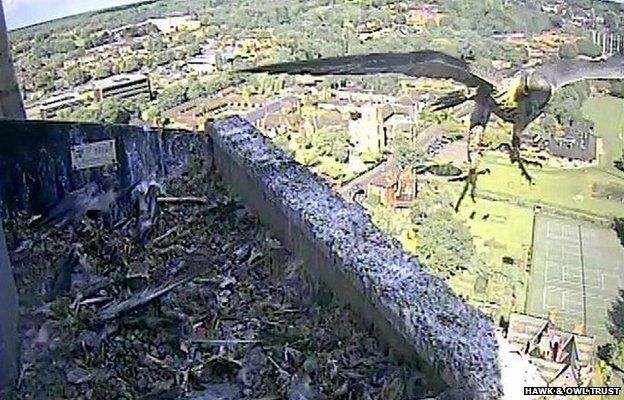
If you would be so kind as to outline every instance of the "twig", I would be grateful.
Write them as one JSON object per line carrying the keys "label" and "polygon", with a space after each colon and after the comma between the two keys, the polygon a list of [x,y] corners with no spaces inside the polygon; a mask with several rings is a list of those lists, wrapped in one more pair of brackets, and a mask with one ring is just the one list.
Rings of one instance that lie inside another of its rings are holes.
{"label": "twig", "polygon": [[149,279],[149,274],[147,273],[134,273],[126,275],[124,279],[128,280],[137,279]]}
{"label": "twig", "polygon": [[194,249],[190,249],[178,244],[173,244],[164,248],[158,248],[154,249],[155,252],[160,255],[164,255],[170,252],[178,250],[183,252],[187,254],[191,254],[195,251]]}
{"label": "twig", "polygon": [[107,302],[111,300],[111,297],[105,296],[103,297],[90,298],[79,302],[79,305],[83,306],[86,305],[90,305],[105,302]]}
{"label": "twig", "polygon": [[303,311],[299,309],[279,309],[272,312],[275,315],[288,314],[295,313],[299,313]]}
{"label": "twig", "polygon": [[121,220],[115,224],[113,225],[112,230],[114,231],[126,226],[127,225],[131,222],[132,218],[128,217]]}
{"label": "twig", "polygon": [[177,231],[177,227],[173,227],[160,236],[159,236],[153,240],[153,243],[156,244],[163,240]]}
{"label": "twig", "polygon": [[150,354],[146,354],[144,359],[146,362],[150,362],[163,368],[170,371],[173,371],[173,368],[165,363],[165,362],[155,357]]}
{"label": "twig", "polygon": [[267,359],[273,364],[275,368],[277,368],[280,374],[284,374],[289,377],[291,376],[291,374],[280,366],[280,365],[276,363],[276,362],[272,357],[268,356],[267,355]]}
{"label": "twig", "polygon": [[101,280],[94,282],[88,286],[84,288],[80,295],[83,298],[88,298],[92,296],[97,294],[101,290],[105,289],[114,283],[113,279],[105,278],[101,279]]}
{"label": "twig", "polygon": [[162,203],[188,203],[207,204],[209,200],[205,197],[198,197],[188,196],[186,197],[159,197],[157,198],[157,202]]}
{"label": "twig", "polygon": [[202,344],[217,345],[221,345],[244,344],[251,344],[262,343],[258,340],[246,340],[238,339],[222,340],[218,340],[202,339],[196,338],[198,339],[191,339],[191,342],[196,343]]}
{"label": "twig", "polygon": [[[126,300],[106,307],[100,313],[99,319],[104,321],[117,318],[120,314],[127,313],[148,303],[166,294],[181,285],[186,283],[191,280],[203,270],[202,266],[206,264],[200,262],[196,263],[194,259],[192,269],[186,276],[169,281],[156,288],[146,290],[133,296]],[[186,261],[182,261],[182,263],[186,263]]]}
{"label": "twig", "polygon": [[177,280],[170,283],[166,283],[160,286],[150,290],[146,290],[133,296],[126,300],[119,303],[114,304],[103,309],[100,316],[100,319],[105,320],[110,320],[116,318],[122,313],[126,313],[142,306],[160,297],[192,279],[191,277],[186,277]]}

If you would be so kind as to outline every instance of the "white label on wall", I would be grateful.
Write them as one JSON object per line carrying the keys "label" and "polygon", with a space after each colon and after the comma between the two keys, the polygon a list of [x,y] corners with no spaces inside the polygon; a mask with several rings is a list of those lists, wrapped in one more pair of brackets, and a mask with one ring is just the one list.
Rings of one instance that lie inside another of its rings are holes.
{"label": "white label on wall", "polygon": [[115,140],[107,140],[97,142],[79,145],[71,146],[71,157],[72,169],[79,170],[96,167],[111,165],[115,164],[117,161],[116,157]]}

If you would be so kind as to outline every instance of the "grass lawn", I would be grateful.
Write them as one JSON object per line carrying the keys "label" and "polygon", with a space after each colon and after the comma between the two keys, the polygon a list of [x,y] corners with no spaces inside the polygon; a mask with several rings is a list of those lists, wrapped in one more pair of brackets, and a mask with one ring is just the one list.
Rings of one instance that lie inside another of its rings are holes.
{"label": "grass lawn", "polygon": [[621,156],[624,145],[624,100],[613,97],[598,97],[594,98],[590,98],[584,105],[582,110],[584,114],[595,123],[595,127],[596,135],[602,138],[606,154],[600,161],[600,167],[616,174],[622,174],[613,165],[613,161]]}
{"label": "grass lawn", "polygon": [[[532,227],[533,217],[532,210],[524,207],[515,206],[508,203],[479,199],[476,204],[466,203],[460,210],[460,215],[474,236],[477,247],[480,251],[486,253],[493,263],[500,263],[503,256],[509,256],[521,263],[524,259],[526,250],[531,244]],[[473,219],[468,218],[474,210],[475,214]],[[490,215],[485,221],[482,217]]]}
{"label": "grass lawn", "polygon": [[[503,202],[478,199],[477,203],[466,202],[459,212],[461,218],[469,228],[474,237],[477,250],[484,256],[491,267],[488,287],[485,296],[486,301],[495,301],[501,308],[503,315],[511,311],[524,311],[524,306],[528,281],[528,275],[525,271],[524,263],[527,250],[531,244],[533,218],[532,209],[516,206]],[[451,287],[458,292],[468,294],[472,297],[475,277],[470,272],[451,280]],[[515,265],[508,265],[501,262],[504,256],[511,257],[516,261]],[[468,218],[475,211],[474,219]],[[488,216],[486,220],[482,218]]]}
{"label": "grass lawn", "polygon": [[624,216],[624,204],[618,201],[592,197],[594,183],[624,190],[624,174],[613,167],[613,160],[620,157],[624,148],[624,100],[611,97],[590,98],[582,108],[586,116],[595,122],[595,132],[603,141],[603,147],[606,153],[601,159],[598,166],[579,169],[529,168],[536,184],[532,186],[521,176],[518,166],[509,164],[509,158],[491,154],[486,155],[482,164],[483,168],[488,167],[492,173],[480,177],[478,191],[525,202],[529,205],[540,204],[567,211],[575,211],[605,217]]}
{"label": "grass lawn", "polygon": [[624,174],[613,166],[613,161],[621,156],[624,145],[624,100],[612,97],[590,98],[584,105],[582,112],[595,123],[595,134],[602,139],[605,153],[601,158],[598,166],[580,169],[532,169],[536,184],[531,188],[521,176],[517,167],[510,165],[507,160],[492,156],[487,156],[486,163],[492,171],[491,176],[484,176],[480,183],[483,190],[502,195],[509,195],[533,202],[539,202],[557,207],[610,217],[615,216],[624,216],[624,205],[618,201],[592,197],[592,184],[597,183],[624,188]]}
{"label": "grass lawn", "polygon": [[592,197],[594,183],[612,184],[616,187],[624,187],[624,177],[614,176],[596,167],[580,169],[530,169],[536,185],[531,186],[521,175],[517,166],[509,164],[508,160],[493,156],[488,156],[483,164],[491,170],[491,175],[484,175],[479,179],[478,194],[479,190],[501,196],[509,197],[530,203],[547,205],[564,210],[582,212],[607,217],[624,216],[624,206],[621,202],[599,198]]}

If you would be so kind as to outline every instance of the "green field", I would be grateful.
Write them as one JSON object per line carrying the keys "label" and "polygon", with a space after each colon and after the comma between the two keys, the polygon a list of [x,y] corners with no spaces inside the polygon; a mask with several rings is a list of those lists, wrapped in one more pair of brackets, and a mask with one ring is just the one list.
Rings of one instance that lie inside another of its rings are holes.
{"label": "green field", "polygon": [[605,156],[601,160],[599,168],[624,177],[613,165],[613,161],[621,156],[624,146],[624,100],[613,97],[598,97],[591,98],[584,104],[582,112],[595,123],[595,129],[596,133],[603,141],[603,145],[606,152]]}
{"label": "green field", "polygon": [[[494,302],[500,306],[500,311],[504,316],[511,311],[524,311],[524,306],[528,282],[528,274],[525,270],[525,258],[531,241],[533,218],[532,209],[516,206],[503,202],[478,199],[477,203],[466,202],[460,210],[460,218],[466,223],[474,237],[475,244],[478,251],[484,256],[489,268],[489,280],[486,292],[481,297],[473,290],[476,277],[475,272],[467,272],[451,279],[449,283],[456,292],[478,299],[485,303]],[[509,257],[515,260],[514,265],[503,264],[502,257]],[[473,219],[469,218],[474,211]]]}
{"label": "green field", "polygon": [[492,174],[482,176],[479,181],[479,189],[482,193],[511,198],[533,204],[541,204],[567,211],[575,211],[603,217],[624,216],[624,206],[621,201],[593,197],[593,185],[597,183],[616,189],[624,189],[624,174],[613,167],[613,160],[620,157],[624,144],[624,101],[611,97],[589,98],[582,111],[595,123],[595,134],[602,139],[605,155],[601,157],[599,165],[580,169],[530,168],[536,184],[532,187],[521,175],[517,166],[510,164],[507,158],[491,155],[485,156],[484,167],[490,168]]}
{"label": "green field", "polygon": [[[508,203],[481,199],[475,205],[466,202],[466,206],[460,209],[460,214],[470,229],[475,238],[475,242],[479,250],[486,253],[492,261],[500,262],[503,256],[511,257],[519,261],[523,260],[527,249],[531,243],[532,221],[532,210],[524,207],[515,206]],[[473,219],[468,218],[473,211],[477,212]],[[485,221],[484,216],[489,216]]]}
{"label": "green field", "polygon": [[[525,271],[525,257],[531,245],[533,222],[533,205],[549,206],[557,210],[603,217],[624,216],[624,205],[619,201],[594,196],[594,184],[607,189],[617,197],[624,189],[624,174],[613,167],[613,160],[619,157],[624,147],[624,100],[609,97],[588,99],[582,111],[594,121],[596,134],[602,139],[605,153],[600,159],[599,165],[580,169],[531,169],[536,184],[531,187],[521,175],[517,166],[510,165],[508,158],[494,155],[487,155],[482,166],[490,168],[491,174],[480,177],[477,193],[479,198],[476,204],[467,199],[460,210],[460,215],[466,222],[474,236],[476,245],[494,270],[484,301],[497,299],[503,313],[512,308],[522,311],[528,283],[528,275]],[[456,291],[471,296],[476,276],[472,273],[454,277],[449,283]],[[505,255],[517,261],[514,266],[503,264],[502,259]],[[504,201],[493,201],[485,198],[498,198]],[[460,185],[450,184],[455,189],[459,189]],[[475,214],[473,219],[468,218],[474,210]],[[519,205],[514,205],[505,200],[512,201]],[[489,214],[488,219],[482,218]]]}

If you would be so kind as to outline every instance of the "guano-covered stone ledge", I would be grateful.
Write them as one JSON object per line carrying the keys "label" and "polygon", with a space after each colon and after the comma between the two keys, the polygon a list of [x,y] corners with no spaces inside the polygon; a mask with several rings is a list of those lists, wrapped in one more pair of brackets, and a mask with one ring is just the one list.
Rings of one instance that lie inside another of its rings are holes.
{"label": "guano-covered stone ledge", "polygon": [[496,330],[482,313],[461,301],[442,280],[424,271],[416,258],[406,254],[397,242],[387,237],[375,227],[362,207],[347,203],[317,176],[297,163],[274,145],[241,117],[232,117],[208,125],[207,130],[213,139],[216,168],[228,184],[289,249],[304,261],[310,270],[379,332],[381,337],[400,358],[420,365],[451,387],[468,391],[469,399],[498,399],[503,397]]}

